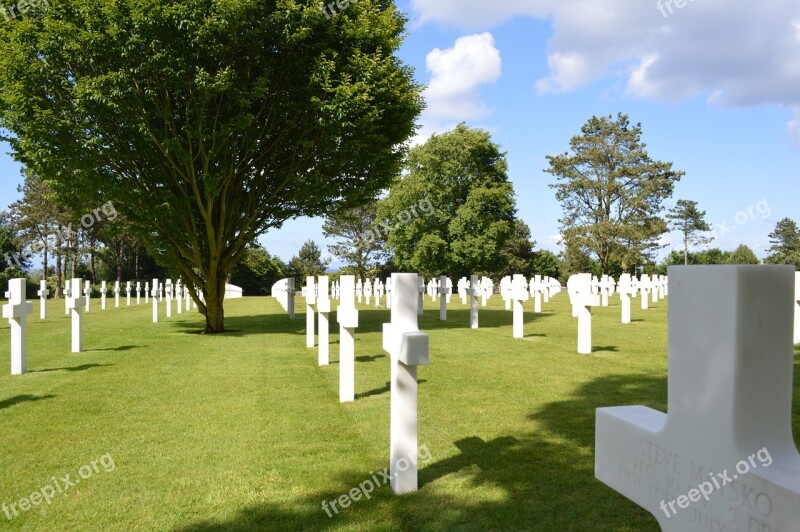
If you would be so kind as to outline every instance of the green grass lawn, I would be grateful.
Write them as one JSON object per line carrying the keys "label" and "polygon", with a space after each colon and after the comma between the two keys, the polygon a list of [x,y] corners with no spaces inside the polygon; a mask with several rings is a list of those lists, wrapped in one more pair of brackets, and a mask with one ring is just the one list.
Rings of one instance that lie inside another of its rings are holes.
{"label": "green grass lawn", "polygon": [[[619,325],[619,298],[612,297],[611,307],[594,310],[593,356],[576,355],[576,320],[571,317],[567,294],[563,291],[536,316],[527,302],[525,339],[512,340],[511,317],[498,295],[480,313],[481,330],[468,329],[468,309],[454,296],[446,322],[438,321],[438,303],[428,301],[419,327],[430,335],[431,365],[420,369],[419,443],[429,449],[431,460],[420,469],[420,491],[397,498],[386,485],[329,519],[321,505],[346,493],[389,465],[389,357],[381,348],[381,324],[389,320],[389,311],[362,306],[356,338],[356,403],[338,403],[338,333],[331,336],[331,366],[318,368],[316,349],[305,349],[305,315],[290,321],[272,298],[247,298],[226,304],[228,335],[197,335],[203,320],[195,313],[165,320],[153,325],[150,305],[101,311],[97,300],[84,323],[84,354],[70,354],[70,322],[62,301],[50,301],[48,321],[39,321],[37,301],[29,325],[28,375],[10,377],[7,321],[0,327],[0,464],[0,503],[14,503],[69,473],[75,480],[81,467],[109,454],[115,468],[100,469],[68,491],[9,520],[0,512],[0,528],[53,530],[157,529],[162,530],[292,529],[381,530],[659,530],[655,518],[593,478],[595,408],[639,403],[665,412],[667,395],[666,301],[642,312],[634,299],[632,325]],[[800,434],[800,394],[794,393],[795,440]],[[795,372],[800,371],[800,351],[795,350]],[[339,332],[332,313],[332,332]]]}

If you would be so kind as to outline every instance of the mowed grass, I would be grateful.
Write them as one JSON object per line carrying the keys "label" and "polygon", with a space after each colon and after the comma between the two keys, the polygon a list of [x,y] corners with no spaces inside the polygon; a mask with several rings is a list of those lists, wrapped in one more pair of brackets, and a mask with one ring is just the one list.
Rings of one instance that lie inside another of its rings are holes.
{"label": "mowed grass", "polygon": [[[29,323],[28,375],[9,377],[9,324],[0,327],[0,435],[0,503],[12,504],[69,473],[74,481],[80,468],[108,453],[114,460],[114,471],[101,470],[72,489],[10,520],[0,513],[0,527],[33,530],[391,530],[659,530],[654,517],[594,479],[594,420],[597,407],[639,404],[666,411],[667,390],[666,300],[642,312],[634,299],[632,325],[619,325],[619,297],[594,312],[594,355],[576,355],[576,321],[571,315],[566,292],[560,293],[537,315],[526,302],[525,339],[512,340],[512,316],[498,295],[480,313],[481,330],[468,329],[468,308],[453,296],[447,322],[439,321],[438,304],[428,300],[419,326],[430,335],[431,365],[419,370],[419,443],[429,449],[431,460],[420,468],[420,491],[397,498],[386,485],[329,518],[321,507],[369,479],[389,465],[389,357],[381,348],[381,324],[389,320],[389,310],[362,306],[356,338],[356,402],[342,406],[338,401],[338,326],[332,312],[331,366],[318,368],[316,349],[306,349],[303,299],[298,299],[298,316],[291,322],[273,298],[247,298],[226,303],[228,335],[197,335],[203,321],[195,312],[178,316],[152,324],[150,304],[102,311],[97,300],[85,320],[83,354],[70,354],[70,323],[61,300],[49,302],[49,320],[40,322],[37,301]],[[800,436],[800,394],[794,393],[794,437]],[[795,350],[795,374],[800,370],[800,351]]]}

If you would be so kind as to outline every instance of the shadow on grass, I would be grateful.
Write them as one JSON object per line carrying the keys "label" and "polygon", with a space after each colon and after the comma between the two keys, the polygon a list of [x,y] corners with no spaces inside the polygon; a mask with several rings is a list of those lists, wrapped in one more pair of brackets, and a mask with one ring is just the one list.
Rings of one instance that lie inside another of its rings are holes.
{"label": "shadow on grass", "polygon": [[592,348],[592,352],[619,352],[619,348],[616,346],[593,346]]}
{"label": "shadow on grass", "polygon": [[36,396],[25,394],[27,395],[20,395],[7,399],[0,401],[0,410],[9,408],[21,403],[32,402],[55,398],[56,396],[51,394],[42,396]]}
{"label": "shadow on grass", "polygon": [[[267,314],[251,316],[234,316],[225,318],[226,330],[220,337],[237,337],[272,333],[305,335],[305,313],[297,313],[295,319],[291,320],[285,314]],[[441,321],[437,312],[427,308],[424,315],[419,316],[419,326],[422,331],[457,329],[470,330],[469,308],[464,309],[448,310],[448,321]],[[383,324],[390,322],[390,310],[370,308],[368,309],[359,309],[359,326],[356,330],[356,340],[361,333],[382,333]],[[480,328],[512,327],[513,319],[511,311],[496,309],[480,309],[479,314]],[[183,321],[166,321],[169,325],[187,334],[202,334],[202,326],[199,322]],[[523,318],[525,325],[553,317],[553,312],[534,313],[526,310]],[[336,311],[329,315],[332,333],[338,332]]]}
{"label": "shadow on grass", "polygon": [[95,368],[113,366],[116,364],[84,364],[78,366],[59,368],[48,368],[40,370],[32,370],[31,373],[41,373],[62,371],[73,372],[83,371]]}
{"label": "shadow on grass", "polygon": [[[593,457],[595,408],[639,403],[662,410],[666,401],[666,378],[647,375],[600,377],[587,383],[563,399],[546,405],[528,417],[541,425],[537,431],[531,426],[518,433],[486,440],[476,435],[454,441],[455,453],[449,448],[428,447],[432,461],[419,470],[420,491],[399,497],[385,484],[374,490],[369,499],[352,500],[349,508],[340,508],[330,518],[322,507],[322,501],[333,502],[371,478],[371,473],[382,470],[388,461],[388,454],[358,468],[331,473],[324,490],[302,485],[301,495],[287,501],[256,504],[244,509],[229,521],[217,521],[213,517],[182,527],[182,531],[379,529],[406,530],[615,530],[659,531],[659,526],[653,516],[595,479]],[[419,442],[426,443],[423,427]]]}
{"label": "shadow on grass", "polygon": [[128,351],[134,349],[141,348],[145,348],[150,347],[145,345],[125,345],[123,346],[104,348],[90,349],[84,350],[85,353],[96,352],[103,352],[108,351],[121,352]]}

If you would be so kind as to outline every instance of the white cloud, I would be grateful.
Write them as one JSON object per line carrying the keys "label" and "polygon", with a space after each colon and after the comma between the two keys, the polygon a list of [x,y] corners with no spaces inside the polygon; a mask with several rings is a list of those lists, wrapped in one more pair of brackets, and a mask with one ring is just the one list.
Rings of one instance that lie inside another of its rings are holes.
{"label": "white cloud", "polygon": [[426,58],[426,68],[431,77],[427,88],[423,93],[427,106],[421,117],[421,126],[415,137],[410,141],[412,146],[424,143],[432,134],[445,132],[454,128],[459,122],[473,120],[488,116],[492,110],[481,100],[480,89],[482,85],[493,83],[501,76],[502,64],[500,52],[495,46],[494,37],[489,33],[463,36],[457,39],[452,47],[444,50],[437,48],[431,51]]}
{"label": "white cloud", "polygon": [[[679,9],[673,0],[661,0],[661,11],[656,0],[509,0],[494,2],[471,0],[412,0],[412,7],[419,23],[435,23],[453,27],[486,30],[516,16],[527,16],[550,20],[553,30],[547,49],[549,73],[536,84],[541,93],[578,90],[594,81],[607,78],[626,83],[626,93],[636,97],[659,101],[675,101],[703,95],[711,101],[721,105],[748,106],[776,104],[792,108],[800,107],[800,4],[795,0],[769,0],[769,7],[749,0],[692,0]],[[799,126],[794,119],[790,125],[796,131]]]}
{"label": "white cloud", "polygon": [[486,116],[490,111],[480,99],[479,87],[484,84],[495,82],[501,75],[501,61],[500,52],[495,48],[493,36],[489,33],[463,36],[457,39],[453,47],[443,50],[436,48],[426,56],[426,69],[431,75],[430,83],[424,94],[428,107],[428,115],[435,117],[444,117],[457,120],[468,120]]}

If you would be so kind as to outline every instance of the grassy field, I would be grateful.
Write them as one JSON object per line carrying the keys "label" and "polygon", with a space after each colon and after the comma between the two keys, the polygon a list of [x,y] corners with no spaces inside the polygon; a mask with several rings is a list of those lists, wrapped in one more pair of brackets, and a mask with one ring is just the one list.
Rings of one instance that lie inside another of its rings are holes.
{"label": "grassy field", "polygon": [[[468,309],[454,296],[446,323],[438,320],[438,304],[427,300],[420,328],[430,334],[431,365],[420,369],[419,442],[429,450],[431,458],[420,471],[420,491],[396,498],[387,485],[329,518],[321,505],[346,493],[388,466],[389,398],[389,358],[381,349],[381,324],[389,320],[389,311],[362,306],[356,338],[356,402],[342,406],[338,401],[338,334],[332,334],[331,366],[318,368],[316,349],[305,349],[304,313],[291,322],[272,298],[247,298],[226,304],[228,335],[200,336],[201,318],[195,313],[174,318],[153,325],[150,305],[101,311],[97,300],[85,321],[83,354],[70,354],[70,323],[61,301],[50,301],[48,321],[39,321],[37,301],[29,325],[28,375],[9,377],[7,322],[0,329],[0,435],[0,503],[12,504],[69,473],[73,482],[84,467],[92,476],[11,520],[0,512],[0,528],[39,530],[153,529],[158,530],[302,529],[359,530],[659,530],[654,518],[593,478],[594,412],[596,407],[639,404],[666,411],[666,301],[640,312],[634,299],[632,325],[619,325],[619,299],[594,312],[594,355],[576,355],[576,321],[571,316],[566,292],[561,293],[537,316],[526,303],[525,339],[512,340],[511,317],[498,295],[480,313],[481,330],[468,329]],[[794,393],[794,438],[800,435],[800,394]],[[800,352],[795,352],[795,374],[800,366]]]}

